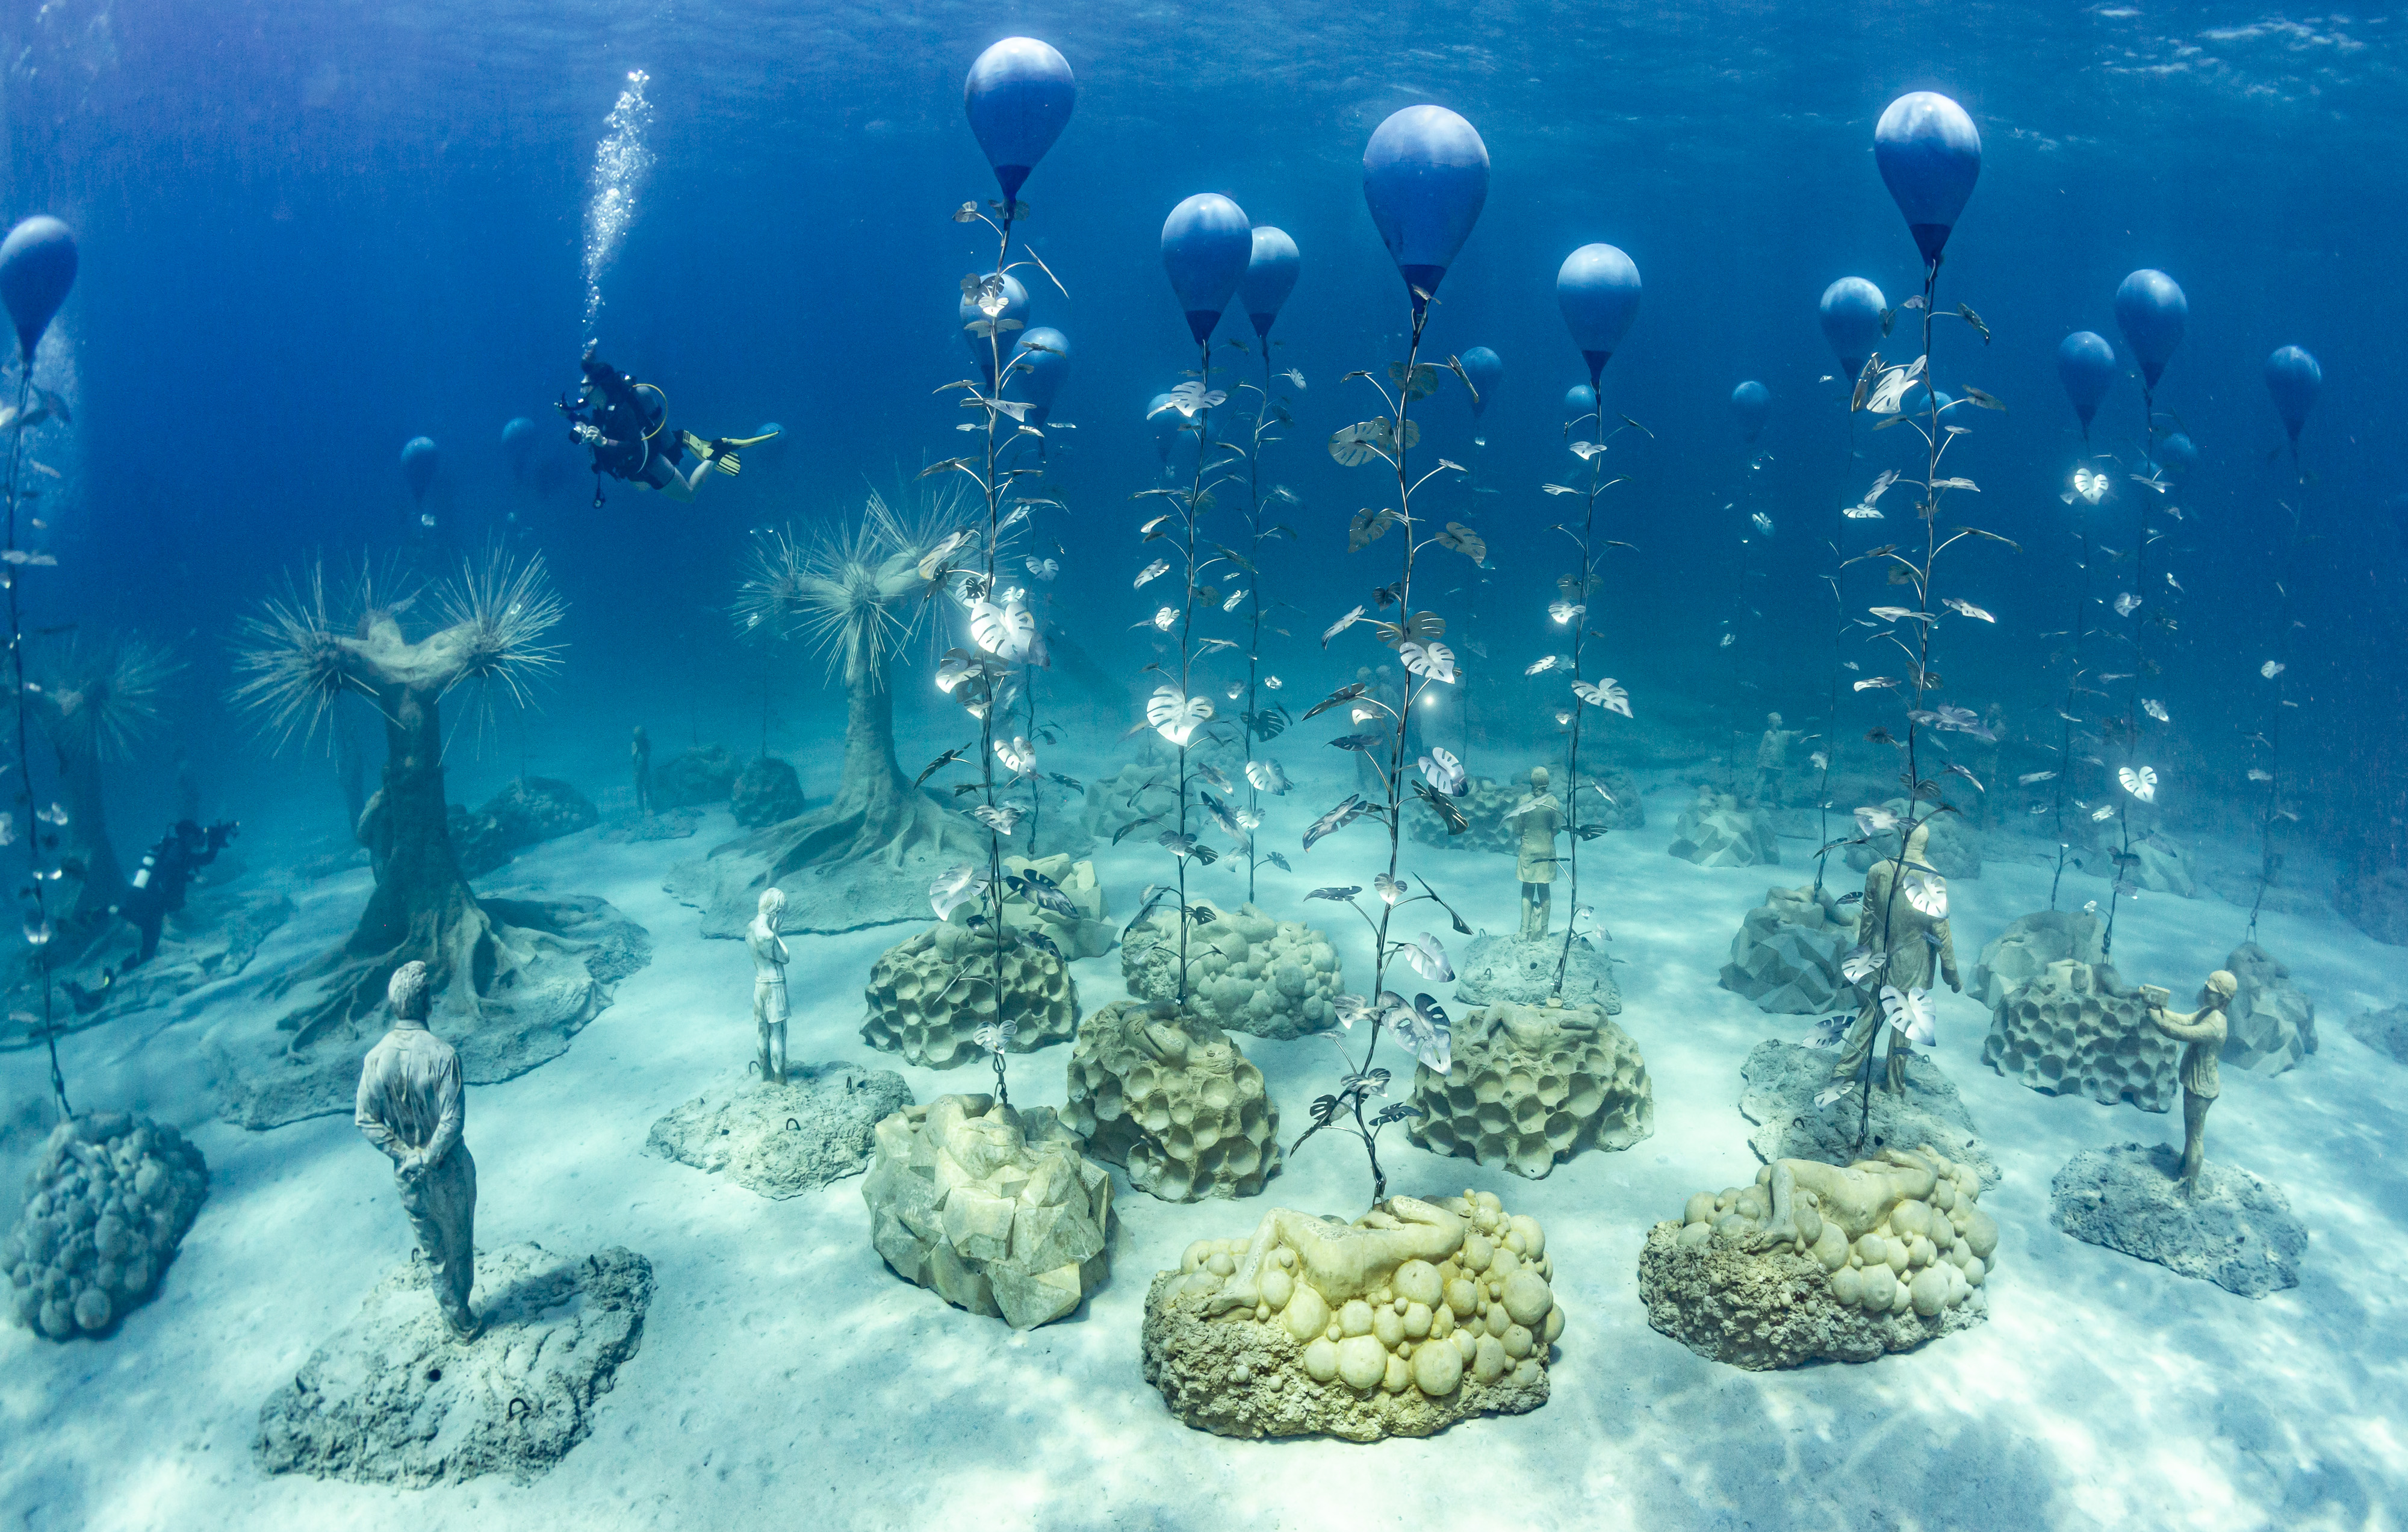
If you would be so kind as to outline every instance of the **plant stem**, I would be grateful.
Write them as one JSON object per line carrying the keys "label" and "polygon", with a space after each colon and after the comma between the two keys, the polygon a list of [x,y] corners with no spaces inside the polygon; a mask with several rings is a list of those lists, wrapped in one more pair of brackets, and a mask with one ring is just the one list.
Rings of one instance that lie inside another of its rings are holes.
{"label": "plant stem", "polygon": [[[1575,695],[1570,732],[1564,799],[1569,869],[1568,895],[1569,909],[1552,994],[1560,999],[1579,911],[1578,890],[1579,808],[1581,803],[1579,752],[1587,704]],[[1587,459],[1588,476],[1582,532],[1579,540],[1580,578],[1576,591],[1565,594],[1576,597],[1574,604],[1585,609],[1591,599],[1593,523],[1603,442]],[[1573,680],[1584,680],[1584,646],[1589,612],[1583,609],[1573,623]],[[1598,417],[1602,436],[1601,381],[1596,384],[1601,396]]]}
{"label": "plant stem", "polygon": [[[52,928],[47,912],[40,822],[36,820],[31,774],[20,591],[22,566],[11,560],[0,575],[7,584],[11,637],[9,649],[16,711],[18,800],[26,811],[24,833],[36,927],[44,935],[31,948],[42,978],[43,1009],[40,1034],[46,1045],[52,1098],[62,1122],[73,1116],[58,1055],[51,965],[49,944]],[[10,425],[9,465],[7,484],[7,551],[17,552],[17,523],[24,416],[31,387],[32,355],[23,354],[15,413]]]}
{"label": "plant stem", "polygon": [[[2147,611],[2145,567],[2149,535],[2147,523],[2148,496],[2137,496],[2134,601],[2131,616],[2132,673],[2124,728],[2127,765],[2137,765],[2143,712],[2139,689],[2146,674],[2145,627]],[[2108,916],[2102,941],[2102,961],[2112,959],[2113,939],[2127,872],[2132,861],[2130,818],[2133,795],[2127,789],[2119,799],[2117,815],[2119,845]],[[2154,443],[2154,387],[2144,381],[2143,390],[2144,405],[2143,459],[2155,476]]]}
{"label": "plant stem", "polygon": [[2274,675],[2275,695],[2267,734],[2269,755],[2266,804],[2261,815],[2261,870],[2247,925],[2247,940],[2255,942],[2264,896],[2275,874],[2278,859],[2272,848],[2273,826],[2281,808],[2282,728],[2285,710],[2296,705],[2287,699],[2287,676],[2290,636],[2293,630],[2292,599],[2300,526],[2303,511],[2306,481],[2295,437],[2290,445],[2297,505],[2288,506],[2281,579],[2279,582],[2278,624]]}

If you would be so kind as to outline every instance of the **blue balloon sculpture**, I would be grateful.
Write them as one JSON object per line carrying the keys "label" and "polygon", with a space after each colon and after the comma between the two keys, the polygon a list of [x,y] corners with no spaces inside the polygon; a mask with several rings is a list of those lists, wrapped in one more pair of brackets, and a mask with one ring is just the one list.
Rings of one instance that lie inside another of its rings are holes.
{"label": "blue balloon sculpture", "polygon": [[538,427],[530,418],[515,417],[506,423],[501,434],[501,443],[514,477],[523,480],[538,440]]}
{"label": "blue balloon sculpture", "polygon": [[2264,374],[2266,384],[2295,449],[2309,411],[2320,393],[2323,378],[2320,365],[2313,355],[2301,348],[2292,344],[2275,351],[2265,364]]}
{"label": "blue balloon sculpture", "polygon": [[1569,331],[1589,367],[1591,385],[1598,384],[1602,368],[1632,322],[1641,296],[1641,280],[1636,266],[1623,251],[1610,244],[1593,243],[1574,251],[1560,266],[1555,287],[1560,308]]}
{"label": "blue balloon sculpture", "polygon": [[2115,317],[2128,345],[2141,365],[2146,388],[2153,391],[2166,365],[2183,339],[2187,315],[2187,300],[2180,287],[2164,272],[2145,268],[2130,273],[2119,286],[2114,297]]}
{"label": "blue balloon sculpture", "polygon": [[1007,217],[1032,168],[1058,138],[1073,109],[1077,87],[1064,56],[1044,41],[1012,36],[989,47],[972,65],[965,83],[965,107],[973,133],[994,170],[1007,206]]}
{"label": "blue balloon sculpture", "polygon": [[1293,238],[1276,227],[1266,225],[1253,229],[1251,257],[1240,284],[1240,299],[1259,339],[1265,340],[1297,279],[1300,256]]}
{"label": "blue balloon sculpture", "polygon": [[1760,381],[1749,380],[1742,383],[1734,389],[1729,401],[1733,415],[1740,424],[1748,442],[1756,442],[1770,415],[1771,400],[1769,391]]}
{"label": "blue balloon sculpture", "polygon": [[19,222],[0,244],[0,295],[15,325],[22,357],[29,365],[41,336],[65,299],[77,275],[78,254],[72,233],[62,221],[48,215],[36,215]]}
{"label": "blue balloon sculpture", "polygon": [[424,495],[431,484],[439,462],[439,449],[432,438],[422,436],[410,439],[401,451],[400,465],[405,480],[415,501],[422,503]]}
{"label": "blue balloon sculpture", "polygon": [[1014,344],[1013,334],[1026,323],[1030,299],[1025,288],[1017,278],[1006,273],[1003,278],[1004,308],[996,322],[1003,326],[992,345],[988,337],[973,333],[968,326],[987,317],[969,295],[963,294],[956,308],[963,339],[980,371],[981,377],[991,386],[994,380],[995,354],[998,349],[1008,359]]}
{"label": "blue balloon sculpture", "polygon": [[1598,415],[1599,408],[1597,390],[1588,384],[1576,384],[1567,391],[1563,402],[1563,412],[1566,424],[1570,425],[1584,417]]}
{"label": "blue balloon sculpture", "polygon": [[1475,128],[1457,113],[1431,104],[1403,108],[1383,121],[1369,141],[1363,156],[1363,190],[1373,222],[1412,296],[1412,309],[1417,324],[1425,316],[1426,303],[1465,243],[1484,204],[1490,170],[1489,153]]}
{"label": "blue balloon sculpture", "polygon": [[1896,99],[1882,114],[1875,130],[1875,156],[1879,171],[1906,222],[1928,266],[1935,265],[1979,177],[1981,142],[1973,122],[1954,100],[1931,92],[1914,92]]}
{"label": "blue balloon sculpture", "polygon": [[2192,440],[2184,433],[2172,433],[2159,439],[2156,464],[2175,479],[2185,479],[2196,466],[2199,460],[2199,451]]}
{"label": "blue balloon sculpture", "polygon": [[1491,401],[1494,390],[1503,379],[1504,366],[1500,357],[1492,348],[1476,346],[1462,352],[1458,360],[1471,384],[1473,393],[1472,408],[1475,420],[1481,417]]}
{"label": "blue balloon sculpture", "polygon": [[1833,281],[1823,293],[1819,306],[1819,321],[1828,345],[1853,382],[1883,338],[1883,315],[1887,306],[1878,286],[1860,277],[1845,277]]}
{"label": "blue balloon sculpture", "polygon": [[2115,357],[2111,344],[2093,332],[2080,331],[2066,336],[2057,351],[2057,367],[2061,383],[2080,421],[2086,443],[2096,410],[2112,383],[2115,373]]}
{"label": "blue balloon sculpture", "polygon": [[1069,343],[1062,332],[1051,327],[1036,327],[1020,333],[1020,348],[1014,358],[1013,375],[1019,394],[1030,404],[1029,422],[1042,428],[1062,385],[1067,380],[1070,367]]}
{"label": "blue balloon sculpture", "polygon": [[1248,270],[1253,256],[1254,236],[1245,213],[1233,200],[1217,193],[1198,193],[1182,200],[1166,220],[1161,236],[1162,261],[1194,337],[1200,344],[1207,340]]}

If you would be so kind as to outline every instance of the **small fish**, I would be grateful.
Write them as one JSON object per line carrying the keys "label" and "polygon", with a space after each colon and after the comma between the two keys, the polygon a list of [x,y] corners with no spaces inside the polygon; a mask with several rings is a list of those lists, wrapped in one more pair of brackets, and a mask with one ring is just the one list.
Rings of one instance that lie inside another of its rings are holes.
{"label": "small fish", "polygon": [[2018,779],[2019,785],[2028,786],[2056,779],[2059,775],[2055,769],[2023,774]]}
{"label": "small fish", "polygon": [[2186,594],[2185,589],[2172,572],[2168,571],[2163,575],[2169,586],[2177,592]]}

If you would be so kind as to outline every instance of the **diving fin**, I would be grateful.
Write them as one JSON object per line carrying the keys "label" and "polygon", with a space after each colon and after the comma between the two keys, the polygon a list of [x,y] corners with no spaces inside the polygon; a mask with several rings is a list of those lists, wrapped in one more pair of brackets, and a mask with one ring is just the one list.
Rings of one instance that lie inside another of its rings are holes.
{"label": "diving fin", "polygon": [[731,476],[740,473],[740,461],[733,448],[742,446],[749,446],[768,437],[743,438],[739,439],[721,438],[706,441],[689,431],[680,431],[681,441],[686,450],[719,471]]}

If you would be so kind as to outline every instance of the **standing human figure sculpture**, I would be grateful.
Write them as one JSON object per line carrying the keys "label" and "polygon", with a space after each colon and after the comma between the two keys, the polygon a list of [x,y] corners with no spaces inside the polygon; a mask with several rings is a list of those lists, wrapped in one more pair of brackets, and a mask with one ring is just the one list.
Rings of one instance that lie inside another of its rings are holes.
{"label": "standing human figure sculpture", "polygon": [[647,732],[639,723],[634,727],[631,748],[631,767],[638,812],[648,819],[652,815],[651,756],[651,747]]}
{"label": "standing human figure sculpture", "polygon": [[1530,795],[1506,817],[1515,824],[1517,836],[1517,876],[1520,881],[1522,917],[1521,936],[1527,940],[1545,939],[1551,921],[1551,886],[1556,876],[1555,842],[1562,830],[1564,817],[1560,804],[1550,791],[1550,773],[1542,766],[1530,771]]}
{"label": "standing human figure sculpture", "polygon": [[785,971],[791,956],[779,933],[786,897],[783,891],[772,885],[759,895],[756,917],[747,929],[746,941],[754,964],[753,1011],[759,1044],[759,1066],[764,1081],[786,1084],[786,1036],[789,1008]]}
{"label": "standing human figure sculpture", "polygon": [[[1834,1078],[1851,1078],[1863,1068],[1876,1042],[1884,1013],[1879,992],[1885,986],[1903,992],[1930,988],[1935,967],[1952,991],[1962,993],[1948,917],[1928,913],[1896,885],[1905,871],[1921,872],[1928,881],[1927,901],[1944,911],[1946,882],[1925,861],[1930,825],[1917,822],[1905,838],[1902,859],[1882,859],[1869,868],[1858,910],[1858,945],[1887,959],[1878,970],[1860,982],[1861,1008],[1832,1072]],[[1890,1029],[1885,1073],[1887,1089],[1903,1094],[1910,1042],[1895,1025]]]}
{"label": "standing human figure sculpture", "polygon": [[475,1164],[463,1139],[465,1099],[462,1071],[455,1049],[427,1030],[430,982],[424,963],[413,960],[395,968],[387,989],[393,1026],[365,1059],[356,1096],[355,1124],[365,1138],[394,1161],[399,1199],[423,1254],[438,1310],[455,1339],[474,1339],[482,1327],[468,1305],[474,1276]]}
{"label": "standing human figure sculpture", "polygon": [[1756,757],[1755,802],[1760,807],[1777,808],[1782,806],[1782,790],[1790,745],[1801,732],[1784,729],[1783,715],[1776,711],[1767,714],[1766,728],[1758,741]]}
{"label": "standing human figure sculpture", "polygon": [[2203,1164],[2203,1129],[2208,1110],[2220,1094],[2219,1058],[2228,1032],[2227,1009],[2237,989],[2237,980],[2231,972],[2220,968],[2209,974],[2200,993],[2200,1009],[2190,1013],[2171,1013],[2154,997],[2148,1013],[2157,1031],[2186,1045],[2177,1069],[2183,1089],[2186,1140],[2179,1175],[2187,1190],[2195,1191]]}

